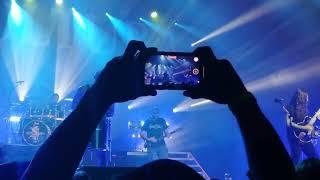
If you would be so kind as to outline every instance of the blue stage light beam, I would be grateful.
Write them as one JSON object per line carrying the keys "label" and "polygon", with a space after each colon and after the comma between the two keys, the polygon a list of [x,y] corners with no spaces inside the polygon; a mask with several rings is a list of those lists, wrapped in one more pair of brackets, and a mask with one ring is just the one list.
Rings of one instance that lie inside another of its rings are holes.
{"label": "blue stage light beam", "polygon": [[[5,33],[5,42],[3,42],[7,45],[0,49],[2,52],[4,62],[9,73],[13,84],[16,88],[16,92],[18,97],[20,101],[24,100],[32,86],[42,64],[43,63],[42,58],[43,53],[46,47],[46,41],[44,41],[49,35],[49,33],[45,33],[21,7],[14,1],[12,1],[11,7],[6,26]],[[25,81],[17,87],[17,81]]]}
{"label": "blue stage light beam", "polygon": [[74,19],[81,27],[85,29],[86,27],[85,23],[82,17],[78,11],[74,8],[72,8],[72,11]]}
{"label": "blue stage light beam", "polygon": [[15,0],[12,0],[11,3],[11,7],[10,12],[11,18],[12,18],[16,25],[20,25],[22,20],[22,11],[18,4],[17,4]]}
{"label": "blue stage light beam", "polygon": [[207,35],[199,40],[191,44],[192,47],[216,37],[244,25],[249,23],[257,19],[273,12],[289,5],[295,2],[294,0],[281,1],[277,0],[272,0],[260,6],[254,8],[247,12],[247,13],[243,14],[231,21],[217,29]]}
{"label": "blue stage light beam", "polygon": [[[86,78],[90,83],[93,79],[93,75],[85,73],[90,69],[102,69],[106,62],[106,60],[112,57],[115,49],[112,37],[107,33],[103,31],[96,25],[74,8],[72,8],[73,18],[73,33],[64,33],[58,34],[58,46],[56,58],[56,62],[54,92],[57,92],[60,96],[62,98],[66,97],[70,92],[76,89],[81,85],[84,85],[82,79]],[[63,33],[66,29],[62,27],[70,25],[68,21],[62,21],[59,27],[58,31]],[[97,62],[103,67],[93,67],[92,65],[97,66]],[[72,46],[70,46],[70,39],[73,39]],[[72,34],[73,37],[68,37],[68,34]]]}
{"label": "blue stage light beam", "polygon": [[141,97],[137,99],[132,101],[128,106],[128,110],[133,110],[137,108],[139,108],[149,103],[152,99],[152,97]]}
{"label": "blue stage light beam", "polygon": [[250,82],[246,84],[247,89],[251,91],[257,93],[255,92],[265,91],[270,89],[288,85],[312,78],[320,77],[320,60],[319,56],[318,56],[305,60],[304,58],[304,62],[298,64],[294,66],[289,67],[272,73],[264,77]]}
{"label": "blue stage light beam", "polygon": [[184,112],[193,110],[193,108],[199,106],[204,102],[208,103],[212,103],[213,105],[213,102],[212,101],[208,102],[210,100],[202,99],[197,99],[195,100],[187,98],[187,99],[178,104],[175,108],[173,108],[172,112],[175,113]]}
{"label": "blue stage light beam", "polygon": [[[268,90],[273,88],[277,88],[295,83],[300,82],[307,79],[312,78],[320,77],[320,68],[319,57],[313,57],[301,63],[291,67],[274,72],[259,79],[246,83],[246,86],[248,90],[255,93]],[[207,105],[214,103],[209,100],[203,100],[196,102],[193,100],[194,102],[188,104],[186,103],[182,103],[173,110],[173,112],[179,112],[189,110],[193,108],[199,107]]]}
{"label": "blue stage light beam", "polygon": [[121,20],[113,16],[108,13],[106,13],[106,15],[114,27],[117,32],[120,36],[122,40],[126,43],[128,43],[130,40],[137,39],[137,38],[134,32],[131,27]]}
{"label": "blue stage light beam", "polygon": [[175,26],[183,30],[192,35],[196,37],[200,37],[201,35],[201,33],[199,33],[199,28],[195,28],[190,26],[185,25],[175,22],[177,23],[174,23]]}
{"label": "blue stage light beam", "polygon": [[168,33],[165,29],[161,28],[162,27],[158,24],[147,20],[143,18],[139,18],[140,22],[141,21],[154,31],[163,36],[167,35]]}
{"label": "blue stage light beam", "polygon": [[62,6],[63,4],[63,0],[57,0],[55,1],[58,6]]}

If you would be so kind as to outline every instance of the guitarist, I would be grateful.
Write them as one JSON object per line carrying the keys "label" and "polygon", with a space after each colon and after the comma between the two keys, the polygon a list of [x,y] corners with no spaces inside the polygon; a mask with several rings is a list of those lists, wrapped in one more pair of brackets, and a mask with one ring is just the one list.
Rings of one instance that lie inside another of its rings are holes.
{"label": "guitarist", "polygon": [[310,142],[303,143],[295,136],[294,132],[295,128],[300,128],[296,126],[299,122],[303,122],[308,113],[308,94],[302,90],[298,89],[294,94],[288,106],[288,110],[286,118],[287,120],[287,136],[289,144],[291,151],[291,156],[294,163],[294,164],[298,164],[300,159],[301,159],[302,152],[309,158],[317,158],[318,156],[315,149],[314,145]]}
{"label": "guitarist", "polygon": [[168,136],[169,134],[167,130],[168,129],[168,125],[166,123],[165,119],[159,117],[159,109],[157,108],[153,108],[151,117],[145,121],[145,122],[141,129],[141,135],[140,133],[141,138],[145,140],[145,147],[146,147],[151,160],[163,159],[167,159],[168,157],[168,151],[164,138]]}

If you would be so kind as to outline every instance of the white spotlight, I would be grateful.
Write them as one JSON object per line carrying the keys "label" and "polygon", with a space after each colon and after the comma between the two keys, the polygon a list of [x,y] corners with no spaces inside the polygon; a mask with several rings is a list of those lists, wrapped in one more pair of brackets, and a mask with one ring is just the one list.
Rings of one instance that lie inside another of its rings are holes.
{"label": "white spotlight", "polygon": [[175,108],[171,111],[173,111],[173,113],[177,113],[178,112],[177,108]]}
{"label": "white spotlight", "polygon": [[145,122],[142,120],[140,122],[141,127],[142,126],[143,126]]}
{"label": "white spotlight", "polygon": [[63,4],[63,0],[57,0],[55,1],[57,5],[61,6]]}
{"label": "white spotlight", "polygon": [[190,107],[194,107],[203,105],[213,103],[211,100],[202,100],[204,101],[197,102],[190,105]]}
{"label": "white spotlight", "polygon": [[20,122],[21,118],[20,116],[11,116],[9,119],[10,122]]}
{"label": "white spotlight", "polygon": [[274,0],[275,1],[270,1],[264,4],[253,9],[231,21],[219,28],[207,35],[201,39],[191,44],[192,47],[198,44],[218,36],[229,31],[253,21],[263,16],[281,8],[290,4],[294,2],[293,0],[282,1]]}

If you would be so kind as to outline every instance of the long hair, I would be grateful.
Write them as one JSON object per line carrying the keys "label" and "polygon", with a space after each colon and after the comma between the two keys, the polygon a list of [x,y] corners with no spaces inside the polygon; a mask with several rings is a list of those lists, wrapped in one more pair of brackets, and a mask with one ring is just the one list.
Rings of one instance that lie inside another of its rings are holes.
{"label": "long hair", "polygon": [[308,94],[300,89],[297,89],[297,90],[292,97],[289,106],[289,112],[292,117],[293,117],[294,121],[301,121],[307,116],[308,112]]}

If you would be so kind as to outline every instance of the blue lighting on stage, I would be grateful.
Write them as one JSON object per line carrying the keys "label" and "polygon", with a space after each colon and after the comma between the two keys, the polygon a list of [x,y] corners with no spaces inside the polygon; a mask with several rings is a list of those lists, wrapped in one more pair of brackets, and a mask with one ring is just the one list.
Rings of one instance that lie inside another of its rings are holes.
{"label": "blue lighting on stage", "polygon": [[106,13],[106,15],[110,21],[121,38],[125,43],[128,43],[130,40],[137,39],[136,35],[130,26],[121,20],[113,16],[108,13]]}
{"label": "blue lighting on stage", "polygon": [[194,36],[199,37],[201,36],[201,32],[200,32],[199,28],[197,28],[190,26],[182,24],[175,22],[174,25],[179,28]]}
{"label": "blue lighting on stage", "polygon": [[140,22],[141,21],[154,31],[163,36],[167,35],[168,32],[164,29],[158,24],[154,22],[149,21],[143,18],[139,18]]}
{"label": "blue lighting on stage", "polygon": [[63,4],[63,0],[55,0],[56,4],[59,6],[61,6]]}
{"label": "blue lighting on stage", "polygon": [[[71,92],[77,88],[78,88],[81,79],[79,77],[84,76],[83,74],[85,69],[93,65],[95,66],[95,71],[99,70],[105,65],[107,60],[113,55],[114,51],[114,46],[113,44],[114,40],[112,32],[102,30],[101,28],[90,19],[83,14],[80,13],[80,11],[73,7],[72,9],[73,30],[72,37],[68,37],[70,34],[61,36],[65,38],[58,42],[59,43],[68,42],[70,38],[73,40],[71,48],[58,48],[57,54],[55,78],[54,91],[58,93],[62,98],[67,96]],[[87,78],[93,77],[94,72],[90,71],[87,75],[86,73]],[[66,61],[65,57],[73,57]],[[66,46],[64,43],[58,46]]]}
{"label": "blue lighting on stage", "polygon": [[10,122],[20,122],[21,118],[20,116],[11,116],[9,119]]}
{"label": "blue lighting on stage", "polygon": [[75,21],[76,19],[76,21],[82,28],[86,28],[85,22],[84,21],[82,17],[79,13],[75,8],[72,8],[72,10],[73,16]]}
{"label": "blue lighting on stage", "polygon": [[[19,111],[21,106],[45,104],[51,92],[57,92],[65,105],[69,106],[78,87],[94,83],[93,75],[104,67],[109,60],[122,54],[127,42],[132,39],[144,41],[147,47],[156,47],[160,51],[192,52],[195,48],[189,45],[211,46],[217,58],[228,58],[240,76],[249,91],[255,94],[264,112],[289,150],[289,146],[287,142],[285,124],[281,107],[276,107],[273,101],[274,97],[281,97],[288,102],[295,88],[304,88],[310,95],[310,114],[316,110],[320,104],[319,84],[320,74],[320,27],[318,15],[318,0],[310,0],[310,5],[296,0],[278,1],[255,1],[245,0],[246,4],[235,2],[236,9],[223,1],[187,1],[181,6],[181,1],[172,1],[164,3],[146,2],[137,8],[134,2],[112,0],[107,3],[100,1],[93,3],[85,1],[49,0],[8,0],[9,4],[0,2],[0,22],[1,26],[0,35],[0,119],[4,119],[0,124],[0,144],[15,141],[4,136],[10,132],[9,126],[14,127],[18,133],[25,120],[24,114]],[[169,132],[179,128],[184,130],[166,139],[169,151],[192,151],[203,167],[211,175],[221,179],[226,172],[238,179],[243,179],[248,168],[247,158],[238,125],[234,117],[227,107],[206,99],[193,99],[185,97],[181,91],[159,90],[157,96],[141,97],[126,103],[118,103],[114,117],[118,121],[112,121],[112,150],[143,150],[143,140],[139,138],[140,128],[151,115],[151,109],[155,106],[159,107],[161,117],[170,123]],[[159,56],[160,65],[147,64],[145,68],[163,74],[170,69],[172,64],[166,64],[166,56]],[[155,7],[158,11],[157,15],[150,16]],[[14,106],[18,104],[17,110],[8,106]],[[181,62],[181,66],[191,66]],[[8,108],[10,112],[3,114]]]}
{"label": "blue lighting on stage", "polygon": [[140,123],[141,126],[143,126],[145,122],[144,120],[141,120]]}
{"label": "blue lighting on stage", "polygon": [[20,25],[21,25],[22,18],[22,14],[21,9],[18,4],[17,4],[15,0],[12,0],[11,3],[11,7],[10,14],[12,19],[15,23],[15,24],[19,26]]}

